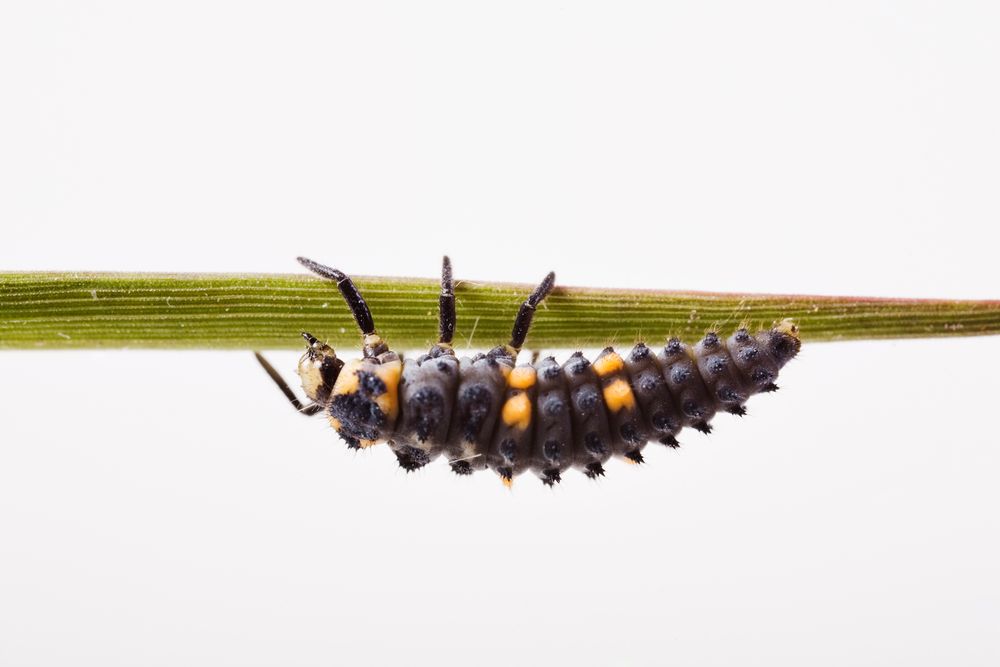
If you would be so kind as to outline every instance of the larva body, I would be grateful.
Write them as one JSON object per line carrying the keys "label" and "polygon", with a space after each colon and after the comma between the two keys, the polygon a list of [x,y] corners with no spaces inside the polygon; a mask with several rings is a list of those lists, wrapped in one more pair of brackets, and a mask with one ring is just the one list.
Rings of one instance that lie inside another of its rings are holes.
{"label": "larva body", "polygon": [[562,364],[549,356],[527,366],[514,363],[537,305],[551,291],[554,277],[551,273],[521,307],[510,343],[471,357],[457,358],[451,346],[455,318],[450,266],[446,257],[442,280],[440,339],[424,356],[405,359],[390,349],[376,332],[362,297],[344,274],[304,259],[299,261],[320,275],[336,280],[364,334],[363,358],[343,364],[332,349],[305,333],[309,346],[298,368],[304,389],[314,404],[303,408],[267,361],[258,358],[297,408],[308,415],[323,412],[349,447],[362,448],[386,441],[405,470],[417,470],[442,455],[460,475],[489,468],[506,483],[529,469],[548,485],[558,482],[566,469],[577,468],[591,478],[605,473],[603,465],[612,455],[639,464],[642,450],[650,440],[676,448],[678,431],[689,426],[708,434],[712,417],[720,410],[743,416],[749,396],[775,390],[779,370],[798,353],[800,343],[796,326],[787,321],[753,334],[741,327],[725,340],[712,331],[692,347],[672,338],[657,354],[640,341],[624,359],[609,346],[591,363],[579,351]]}

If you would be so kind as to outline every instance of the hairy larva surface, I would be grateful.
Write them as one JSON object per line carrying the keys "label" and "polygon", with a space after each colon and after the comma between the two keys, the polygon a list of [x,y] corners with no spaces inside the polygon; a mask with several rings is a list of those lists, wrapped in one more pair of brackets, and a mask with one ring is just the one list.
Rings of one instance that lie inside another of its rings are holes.
{"label": "hairy larva surface", "polygon": [[457,358],[451,344],[455,323],[455,304],[449,259],[443,263],[438,343],[420,357],[403,359],[378,335],[366,303],[348,276],[339,271],[299,258],[309,270],[336,282],[363,333],[363,358],[343,363],[333,350],[308,333],[303,334],[309,346],[298,367],[304,391],[314,403],[304,407],[276,371],[258,354],[257,358],[293,404],[304,415],[323,413],[350,448],[363,448],[386,442],[404,470],[414,471],[443,456],[459,476],[490,468],[508,486],[516,476],[530,470],[547,485],[554,485],[568,469],[575,468],[592,478],[603,475],[605,462],[613,455],[633,464],[643,462],[642,451],[650,441],[677,448],[677,435],[685,426],[709,434],[713,416],[721,411],[744,416],[746,401],[754,394],[775,391],[779,370],[800,351],[798,328],[788,320],[756,333],[740,327],[727,338],[712,330],[692,347],[673,337],[656,351],[640,341],[624,357],[609,346],[591,361],[578,351],[561,364],[549,356],[532,364],[516,365],[516,357],[528,333],[535,309],[553,288],[554,274],[549,274],[521,306],[509,343],[471,357]]}

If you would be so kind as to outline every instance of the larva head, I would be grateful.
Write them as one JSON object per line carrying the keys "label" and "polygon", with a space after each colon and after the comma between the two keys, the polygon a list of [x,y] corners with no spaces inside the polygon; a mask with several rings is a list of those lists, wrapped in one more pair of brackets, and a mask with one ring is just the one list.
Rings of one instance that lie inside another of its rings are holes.
{"label": "larva head", "polygon": [[771,355],[780,367],[796,356],[800,349],[801,345],[798,326],[790,319],[785,319],[780,322],[767,333],[767,348]]}
{"label": "larva head", "polygon": [[316,403],[326,404],[329,398],[335,382],[345,363],[338,359],[334,350],[326,344],[319,341],[310,334],[303,332],[303,336],[308,344],[307,350],[300,360],[297,371],[301,379],[303,389],[308,397]]}

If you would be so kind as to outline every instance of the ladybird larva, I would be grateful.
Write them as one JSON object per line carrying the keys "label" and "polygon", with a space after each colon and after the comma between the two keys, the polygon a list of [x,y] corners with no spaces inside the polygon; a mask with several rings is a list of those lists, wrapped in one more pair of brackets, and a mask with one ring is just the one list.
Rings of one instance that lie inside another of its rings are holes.
{"label": "ladybird larva", "polygon": [[642,463],[642,449],[651,441],[677,448],[677,433],[686,426],[708,434],[712,417],[721,411],[743,416],[747,399],[754,394],[775,391],[779,370],[800,351],[798,329],[789,319],[754,334],[742,327],[724,339],[712,330],[692,347],[673,337],[657,352],[638,341],[625,358],[608,346],[592,362],[578,351],[561,365],[551,356],[526,365],[516,365],[516,357],[526,339],[536,308],[553,289],[555,276],[550,272],[520,306],[509,343],[460,360],[452,347],[456,316],[451,264],[446,256],[442,267],[438,341],[422,357],[403,359],[377,332],[369,307],[353,282],[345,273],[301,257],[297,261],[313,272],[336,283],[363,335],[362,358],[344,363],[334,350],[309,333],[302,333],[308,345],[297,369],[310,404],[304,406],[277,372],[258,352],[256,358],[296,409],[307,416],[323,412],[349,448],[362,448],[386,441],[404,470],[416,470],[444,455],[455,473],[462,475],[489,468],[509,487],[515,477],[529,469],[550,487],[571,467],[592,478],[603,475],[605,462],[614,455],[630,463]]}

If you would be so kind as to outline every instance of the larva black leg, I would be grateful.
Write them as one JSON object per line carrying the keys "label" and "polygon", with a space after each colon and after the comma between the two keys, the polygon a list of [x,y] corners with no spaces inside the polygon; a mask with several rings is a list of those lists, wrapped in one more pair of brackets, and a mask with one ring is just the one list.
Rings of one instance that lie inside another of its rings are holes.
{"label": "larva black leg", "polygon": [[292,405],[299,413],[307,416],[311,416],[316,414],[322,410],[323,406],[316,404],[304,406],[294,392],[271,364],[258,352],[254,352],[256,359]]}
{"label": "larva black leg", "polygon": [[515,320],[509,345],[514,351],[519,351],[523,345],[532,321],[535,310],[540,303],[551,291],[554,285],[555,276],[554,272],[550,272],[521,306]]}
{"label": "larva black leg", "polygon": [[449,258],[445,255],[442,262],[441,288],[439,300],[439,343],[450,344],[453,338],[456,324],[456,305],[453,284],[451,263]]}
{"label": "larva black leg", "polygon": [[304,257],[297,257],[298,261],[311,271],[322,277],[336,282],[340,291],[364,337],[363,352],[364,358],[375,357],[389,351],[388,345],[377,334],[370,309],[354,283],[347,275],[336,269],[325,266]]}
{"label": "larva black leg", "polygon": [[375,333],[375,328],[371,313],[365,301],[350,277],[338,270],[323,265],[304,257],[298,257],[297,261],[311,271],[322,277],[336,282],[339,289],[351,311],[359,327],[364,335]]}

